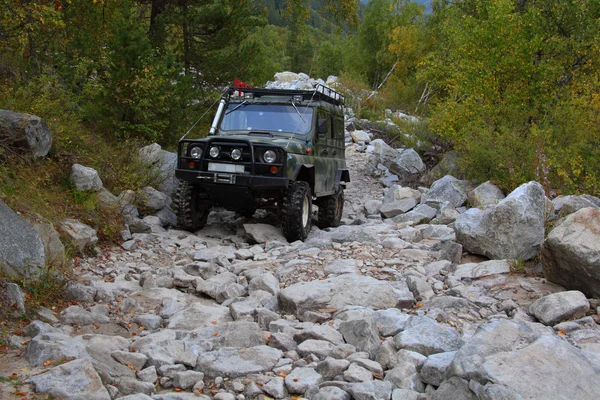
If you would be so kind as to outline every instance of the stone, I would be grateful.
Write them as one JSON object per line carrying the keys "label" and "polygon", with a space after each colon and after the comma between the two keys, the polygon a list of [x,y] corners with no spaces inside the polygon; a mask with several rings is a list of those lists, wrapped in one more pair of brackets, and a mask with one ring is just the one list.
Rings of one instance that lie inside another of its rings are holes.
{"label": "stone", "polygon": [[446,372],[453,359],[457,352],[447,352],[445,353],[441,353],[433,354],[428,357],[420,371],[420,377],[423,382],[438,387],[445,380]]}
{"label": "stone", "polygon": [[546,199],[542,186],[536,182],[530,182],[519,187],[496,205],[483,210],[472,208],[458,217],[455,223],[455,228],[458,242],[468,251],[474,254],[480,254],[492,259],[528,260],[537,255],[544,240],[545,209]]}
{"label": "stone", "polygon": [[409,276],[407,279],[407,283],[409,288],[413,294],[416,301],[428,300],[436,295],[435,294],[430,284],[423,278],[415,276]]}
{"label": "stone", "polygon": [[419,155],[414,149],[410,148],[411,149],[402,149],[398,150],[398,155],[395,160],[395,164],[396,165],[392,164],[391,172],[399,176],[404,176],[421,173],[425,170],[425,165]]}
{"label": "stone", "polygon": [[325,272],[328,274],[358,274],[359,265],[358,261],[353,259],[336,259],[329,262],[325,268]]}
{"label": "stone", "polygon": [[137,394],[140,393],[148,395],[153,394],[155,387],[153,383],[139,381],[135,379],[126,378],[120,380],[118,386],[120,394],[127,395]]}
{"label": "stone", "polygon": [[3,271],[7,274],[14,277],[24,277],[38,276],[43,272],[46,261],[45,250],[42,240],[38,232],[23,219],[8,207],[5,203],[0,200],[0,265]]}
{"label": "stone", "polygon": [[399,389],[394,389],[392,393],[392,400],[423,400],[422,395],[419,393],[411,390],[405,389],[401,389],[397,388]]}
{"label": "stone", "polygon": [[71,219],[67,219],[60,222],[60,227],[63,232],[67,234],[79,252],[84,252],[85,249],[94,247],[98,243],[97,231],[89,226],[82,223],[76,220]]}
{"label": "stone", "polygon": [[373,374],[367,369],[353,362],[343,373],[344,379],[349,382],[364,382],[368,381],[373,380]]}
{"label": "stone", "polygon": [[465,278],[474,279],[499,274],[511,273],[511,266],[509,260],[491,260],[478,263],[470,263],[458,265],[453,275],[459,278]]}
{"label": "stone", "polygon": [[489,181],[487,181],[474,189],[468,193],[468,199],[471,206],[477,208],[483,209],[487,207],[493,206],[505,198],[505,197],[501,189]]}
{"label": "stone", "polygon": [[324,381],[333,380],[337,376],[342,375],[345,370],[351,365],[350,361],[343,359],[335,359],[331,357],[327,357],[325,360],[317,364],[315,370],[323,377]]}
{"label": "stone", "polygon": [[175,170],[178,158],[176,153],[163,150],[160,145],[155,143],[139,149],[138,152],[138,158],[143,164],[149,167],[148,173],[157,179],[154,179],[159,183],[158,190],[172,197],[175,193],[178,185],[178,180],[175,176]]}
{"label": "stone", "polygon": [[250,241],[252,243],[264,244],[271,241],[276,241],[284,243],[288,243],[282,232],[280,228],[272,225],[262,224],[244,224],[243,228],[246,234],[246,236]]}
{"label": "stone", "polygon": [[269,273],[264,273],[259,276],[254,278],[251,280],[248,288],[249,292],[253,292],[258,290],[262,290],[269,293],[273,295],[277,295],[280,289],[278,280],[273,274]]}
{"label": "stone", "polygon": [[85,345],[79,340],[75,340],[61,331],[47,331],[49,332],[37,334],[28,344],[25,356],[31,365],[36,366],[40,366],[46,361],[50,360],[69,359],[75,359],[86,355]]}
{"label": "stone", "polygon": [[262,390],[269,395],[276,399],[284,399],[287,395],[287,391],[285,383],[284,378],[280,377],[274,377],[266,384],[262,386]]}
{"label": "stone", "polygon": [[148,186],[141,189],[138,195],[138,198],[141,203],[143,209],[151,213],[157,212],[165,207],[169,205],[169,199],[167,195],[157,190],[152,187]]}
{"label": "stone", "polygon": [[305,329],[294,335],[294,340],[300,343],[306,340],[312,339],[317,340],[325,340],[335,344],[344,344],[344,339],[342,334],[335,329],[327,325],[313,325],[315,326],[310,326]]}
{"label": "stone", "polygon": [[379,337],[379,331],[376,323],[372,317],[368,317],[363,319],[357,319],[340,322],[339,330],[348,344],[355,346],[358,351],[364,351],[370,354],[370,358],[374,359],[381,344]]}
{"label": "stone", "polygon": [[310,339],[302,342],[297,348],[297,352],[303,357],[310,355],[314,355],[321,359],[332,356],[336,347],[336,345],[328,341],[322,340],[318,340]]}
{"label": "stone", "polygon": [[304,394],[310,386],[315,386],[322,382],[322,376],[312,368],[296,368],[289,374],[285,378],[285,384],[289,393],[292,394]]}
{"label": "stone", "polygon": [[327,387],[320,388],[318,393],[313,396],[311,400],[351,400],[351,395],[347,392],[339,388],[331,386],[325,386]]}
{"label": "stone", "polygon": [[137,372],[136,374],[138,378],[139,379],[144,382],[154,383],[158,380],[158,376],[157,371],[155,366],[151,366],[149,367]]}
{"label": "stone", "polygon": [[395,342],[397,347],[417,352],[426,356],[433,354],[458,350],[464,343],[455,329],[451,327],[442,325],[427,317],[413,316],[407,323],[406,328],[401,332],[395,336]]}
{"label": "stone", "polygon": [[448,380],[444,381],[436,391],[432,394],[431,400],[444,400],[448,399],[465,400],[477,400],[477,396],[469,389],[469,382],[461,378],[453,377]]}
{"label": "stone", "polygon": [[558,284],[568,289],[581,291],[590,298],[596,298],[600,297],[600,243],[600,210],[593,208],[583,208],[567,217],[560,225],[551,231],[542,247],[542,266],[545,278],[550,281]]}
{"label": "stone", "polygon": [[80,306],[71,306],[61,312],[61,317],[64,323],[81,325],[102,324],[110,322],[110,318],[104,315],[93,313],[84,309]]}
{"label": "stone", "polygon": [[173,379],[173,386],[176,388],[180,388],[184,390],[191,389],[195,384],[204,379],[204,375],[202,372],[192,371],[185,371],[176,373]]}
{"label": "stone", "polygon": [[379,330],[380,335],[386,337],[395,335],[405,329],[407,321],[409,320],[410,316],[395,308],[391,308],[386,310],[378,310],[373,315],[374,320]]}
{"label": "stone", "polygon": [[414,208],[417,204],[417,200],[413,198],[405,198],[407,199],[396,200],[392,202],[385,203],[380,207],[380,211],[382,215],[386,218],[392,218],[398,215],[403,214],[409,211]]}
{"label": "stone", "polygon": [[369,144],[371,140],[370,136],[369,135],[366,131],[360,130],[356,130],[350,133],[354,143],[361,143]]}
{"label": "stone", "polygon": [[220,303],[232,298],[243,296],[246,292],[246,288],[242,285],[238,283],[238,279],[236,275],[229,272],[218,274],[205,281],[196,281],[196,291],[211,297]]}
{"label": "stone", "polygon": [[163,323],[163,319],[159,316],[154,314],[141,314],[136,316],[133,321],[146,329],[152,330],[156,330],[161,328]]}
{"label": "stone", "polygon": [[369,307],[375,309],[385,309],[398,306],[398,299],[392,286],[387,282],[364,276],[352,274],[345,274],[327,279],[298,283],[281,290],[279,294],[280,306],[283,312],[288,312],[300,316],[307,311],[315,311],[325,308],[332,311],[342,309],[349,305]]}
{"label": "stone", "polygon": [[6,295],[8,302],[8,306],[17,310],[21,314],[25,312],[25,295],[17,284],[13,283],[6,283],[5,286],[6,291]]}
{"label": "stone", "polygon": [[600,199],[596,197],[588,195],[577,196],[571,195],[566,196],[559,196],[552,200],[554,206],[554,210],[557,214],[558,218],[564,218],[571,214],[584,208],[591,208],[600,209]]}
{"label": "stone", "polygon": [[374,380],[366,382],[349,384],[344,388],[351,394],[355,400],[388,400],[391,398],[393,387],[391,382],[387,381]]}
{"label": "stone", "polygon": [[590,308],[589,302],[583,293],[576,291],[569,291],[556,293],[540,298],[530,305],[529,309],[529,313],[535,317],[541,322],[546,325],[552,326],[567,320],[580,318],[586,315]]}
{"label": "stone", "polygon": [[86,359],[77,359],[55,367],[44,373],[29,378],[24,382],[33,384],[35,392],[46,393],[52,397],[68,400],[78,400],[82,399],[97,400],[110,400],[111,398],[90,361]]}
{"label": "stone", "polygon": [[136,372],[142,370],[148,359],[148,357],[143,354],[139,353],[134,353],[123,351],[116,351],[111,353],[111,356],[116,360],[122,364],[126,366],[132,366]]}
{"label": "stone", "polygon": [[442,203],[447,201],[455,207],[460,207],[467,201],[467,194],[468,182],[459,180],[450,175],[447,175],[442,178],[432,183],[429,191],[421,197],[421,204],[425,204],[437,209],[439,208]]}
{"label": "stone", "polygon": [[38,233],[44,245],[46,264],[54,266],[64,266],[66,262],[65,253],[65,248],[56,229],[55,231],[54,225],[48,222],[39,222],[32,225],[33,227]]}
{"label": "stone", "polygon": [[211,377],[221,376],[231,378],[241,377],[250,374],[261,373],[272,370],[282,355],[282,351],[266,346],[257,346],[248,348],[237,348],[229,347],[203,353],[199,355],[196,370],[204,372],[206,376]]}
{"label": "stone", "polygon": [[416,364],[409,362],[403,362],[398,364],[392,369],[386,372],[384,381],[391,382],[394,388],[406,389],[419,392],[424,392],[424,386],[419,376]]}
{"label": "stone", "polygon": [[382,201],[378,200],[366,200],[364,204],[364,208],[366,216],[367,215],[375,215],[380,213],[380,209],[383,203]]}
{"label": "stone", "polygon": [[53,137],[52,133],[46,122],[38,116],[6,110],[0,110],[0,142],[12,149],[16,149],[25,150],[30,153],[35,157],[43,157],[47,155],[51,148]]}
{"label": "stone", "polygon": [[96,170],[79,164],[74,164],[71,169],[71,173],[70,178],[76,190],[83,192],[97,192],[101,190],[103,186],[103,184]]}
{"label": "stone", "polygon": [[409,223],[414,225],[423,224],[430,222],[435,217],[437,213],[436,209],[425,204],[421,204],[412,210],[404,214],[399,215],[393,218],[393,222],[400,224],[403,223]]}

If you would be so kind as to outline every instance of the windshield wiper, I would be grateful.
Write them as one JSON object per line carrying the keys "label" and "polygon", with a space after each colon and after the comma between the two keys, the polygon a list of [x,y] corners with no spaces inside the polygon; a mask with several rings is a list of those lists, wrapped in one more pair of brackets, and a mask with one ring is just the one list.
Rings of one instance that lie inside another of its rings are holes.
{"label": "windshield wiper", "polygon": [[232,109],[226,112],[225,115],[228,115],[233,112],[237,110],[243,106],[247,105],[247,101],[245,99],[244,101]]}

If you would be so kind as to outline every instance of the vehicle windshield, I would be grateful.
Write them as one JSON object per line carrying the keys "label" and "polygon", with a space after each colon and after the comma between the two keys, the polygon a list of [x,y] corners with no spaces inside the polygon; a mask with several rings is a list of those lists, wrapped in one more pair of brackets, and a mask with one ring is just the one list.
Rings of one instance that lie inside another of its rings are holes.
{"label": "vehicle windshield", "polygon": [[275,104],[252,104],[238,103],[229,105],[220,126],[222,131],[261,131],[293,133],[304,135],[310,133],[313,115],[313,110],[311,107]]}

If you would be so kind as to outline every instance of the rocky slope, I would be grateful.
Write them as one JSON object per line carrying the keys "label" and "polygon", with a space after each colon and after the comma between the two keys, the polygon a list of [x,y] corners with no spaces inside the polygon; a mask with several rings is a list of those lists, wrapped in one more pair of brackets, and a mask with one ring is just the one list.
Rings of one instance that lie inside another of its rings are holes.
{"label": "rocky slope", "polygon": [[[41,309],[40,318],[11,340],[31,366],[18,372],[34,391],[62,399],[251,399],[262,398],[353,399],[597,399],[595,382],[600,374],[600,332],[597,312],[598,302],[575,290],[567,291],[536,274],[511,273],[513,267],[541,251],[554,252],[559,247],[578,248],[555,235],[544,245],[544,224],[549,206],[565,216],[577,211],[580,198],[549,203],[537,183],[528,183],[506,197],[489,183],[472,191],[467,182],[448,176],[438,180],[428,189],[403,187],[395,184],[425,168],[411,151],[391,149],[381,141],[370,142],[369,133],[351,129],[347,156],[352,182],[347,189],[343,225],[335,229],[313,231],[305,242],[287,243],[276,227],[277,216],[262,212],[247,220],[226,211],[213,212],[205,229],[194,234],[162,227],[167,223],[156,216],[143,218],[148,233],[133,233],[122,246],[102,250],[94,257],[79,260],[74,268],[78,281],[69,285],[66,295],[76,303],[59,313]],[[558,226],[565,230],[577,223],[570,216]],[[600,267],[592,253],[582,264]],[[467,198],[482,208],[465,211]],[[584,210],[587,214],[596,212],[591,202]],[[591,241],[594,233],[581,228]]]}

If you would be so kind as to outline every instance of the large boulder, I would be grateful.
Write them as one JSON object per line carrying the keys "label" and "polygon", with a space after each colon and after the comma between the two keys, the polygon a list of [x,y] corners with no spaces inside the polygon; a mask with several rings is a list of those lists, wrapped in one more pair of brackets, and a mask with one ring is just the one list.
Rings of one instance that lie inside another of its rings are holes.
{"label": "large boulder", "polygon": [[176,192],[178,181],[175,175],[175,170],[177,162],[177,154],[163,150],[160,145],[155,143],[139,149],[138,156],[141,162],[149,167],[149,173],[153,175],[160,184],[158,186],[158,190],[172,197]]}
{"label": "large boulder", "polygon": [[305,311],[316,311],[322,309],[330,311],[340,310],[347,306],[361,306],[376,309],[386,309],[396,307],[399,302],[398,295],[390,283],[365,276],[352,274],[344,274],[333,278],[308,282],[301,282],[290,286],[280,291],[279,296],[280,306],[283,311],[293,313],[300,317]]}
{"label": "large boulder", "polygon": [[78,400],[82,399],[97,400],[110,400],[111,398],[106,388],[102,385],[102,381],[93,367],[91,362],[85,359],[78,359],[55,367],[42,374],[31,377],[25,382],[33,384],[36,392],[48,393],[53,398],[58,398],[66,400]]}
{"label": "large boulder", "polygon": [[450,175],[446,175],[432,184],[429,191],[421,197],[421,204],[425,204],[437,209],[439,209],[443,203],[448,202],[455,207],[460,207],[467,201],[468,183],[467,181],[462,181]]}
{"label": "large boulder", "polygon": [[207,377],[215,377],[219,376],[223,377],[234,378],[251,374],[263,373],[272,370],[282,356],[282,352],[274,348],[266,346],[255,346],[257,347],[243,348],[226,347],[215,351],[205,352],[199,355],[196,367],[196,370],[203,372]]}
{"label": "large boulder", "polygon": [[65,254],[65,248],[61,241],[58,233],[51,222],[38,222],[33,224],[33,228],[37,231],[44,245],[46,260],[47,265],[64,265],[66,261]]}
{"label": "large boulder", "polygon": [[488,181],[474,188],[468,195],[468,200],[472,207],[480,208],[484,208],[495,205],[505,197],[501,189],[489,181]]}
{"label": "large boulder", "polygon": [[548,399],[573,398],[590,399],[596,397],[595,378],[600,371],[587,359],[582,351],[568,343],[565,339],[555,334],[552,329],[539,324],[505,320],[494,320],[480,326],[476,332],[456,354],[448,370],[447,379],[454,376],[469,380],[474,380],[483,385],[490,382],[504,386],[507,390],[520,395],[522,399]]}
{"label": "large boulder", "polygon": [[528,260],[536,256],[544,239],[544,228],[546,212],[545,208],[546,200],[542,186],[536,182],[530,182],[519,187],[495,206],[482,210],[473,208],[456,218],[455,227],[458,242],[471,253],[483,255],[491,259],[515,259]]}
{"label": "large boulder", "polygon": [[98,241],[97,231],[89,226],[82,223],[76,220],[68,219],[61,222],[60,225],[62,231],[66,233],[71,239],[76,248],[81,252],[88,248],[95,246]]}
{"label": "large boulder", "polygon": [[17,148],[26,149],[36,157],[42,157],[47,155],[52,145],[52,134],[46,122],[39,117],[33,115],[14,112],[7,110],[0,110],[0,141],[13,148]]}
{"label": "large boulder", "polygon": [[90,191],[96,192],[102,190],[103,184],[99,176],[97,171],[95,169],[78,164],[73,164],[71,171],[71,180],[76,190],[85,192]]}
{"label": "large boulder", "polygon": [[391,166],[390,169],[391,172],[401,177],[404,176],[421,173],[425,170],[425,165],[419,155],[415,150],[411,148],[412,149],[402,149],[398,151],[398,155]]}
{"label": "large boulder", "polygon": [[570,215],[557,227],[551,231],[542,247],[542,266],[545,277],[550,281],[561,285],[568,289],[580,290],[590,297],[600,297],[600,210],[593,208],[584,208]]}
{"label": "large boulder", "polygon": [[584,194],[580,196],[571,195],[565,196],[559,196],[552,200],[554,207],[556,213],[559,218],[563,218],[583,208],[590,208],[600,209],[600,198]]}
{"label": "large boulder", "polygon": [[447,175],[451,175],[459,178],[463,178],[463,175],[460,170],[459,161],[459,154],[455,151],[450,151],[443,156],[442,160],[420,179],[424,185],[429,186],[434,182],[439,179]]}
{"label": "large boulder", "polygon": [[0,200],[0,266],[5,273],[12,276],[28,277],[34,275],[38,275],[42,270],[46,262],[44,244],[38,232]]}

